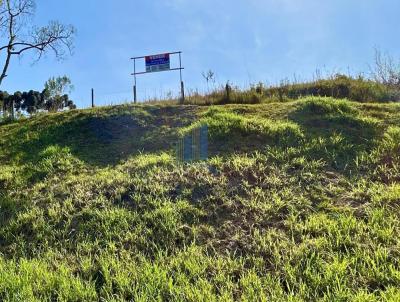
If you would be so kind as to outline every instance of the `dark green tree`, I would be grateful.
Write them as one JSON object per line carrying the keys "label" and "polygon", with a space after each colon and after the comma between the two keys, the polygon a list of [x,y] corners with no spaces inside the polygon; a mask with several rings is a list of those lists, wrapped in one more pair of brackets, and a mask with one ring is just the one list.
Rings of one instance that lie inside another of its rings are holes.
{"label": "dark green tree", "polygon": [[23,102],[21,108],[24,111],[28,112],[29,114],[33,114],[39,110],[44,108],[44,98],[42,94],[42,93],[36,91],[30,90],[29,92],[25,92],[22,94]]}

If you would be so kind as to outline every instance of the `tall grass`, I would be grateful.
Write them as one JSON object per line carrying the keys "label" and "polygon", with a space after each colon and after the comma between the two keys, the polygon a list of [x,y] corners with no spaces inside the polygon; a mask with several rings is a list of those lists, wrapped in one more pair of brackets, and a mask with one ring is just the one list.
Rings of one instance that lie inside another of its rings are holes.
{"label": "tall grass", "polygon": [[356,78],[339,74],[327,78],[314,81],[300,83],[296,82],[283,82],[279,85],[275,86],[267,86],[261,83],[252,86],[248,89],[240,89],[229,84],[217,88],[211,92],[203,95],[198,93],[189,94],[186,101],[187,104],[206,105],[241,104],[257,104],[267,102],[294,100],[310,96],[323,97],[330,97],[340,99],[347,99],[353,101],[366,103],[367,102],[396,102],[400,101],[400,91],[377,82],[360,76]]}
{"label": "tall grass", "polygon": [[380,83],[361,77],[355,78],[348,76],[338,74],[328,79],[322,79],[312,82],[289,84],[291,83],[284,83],[276,87],[271,87],[265,90],[265,95],[272,98],[279,98],[280,100],[289,99],[296,99],[307,96],[312,96],[331,97],[341,99],[348,99],[359,102],[381,102],[400,101],[400,92],[394,89],[388,87]]}

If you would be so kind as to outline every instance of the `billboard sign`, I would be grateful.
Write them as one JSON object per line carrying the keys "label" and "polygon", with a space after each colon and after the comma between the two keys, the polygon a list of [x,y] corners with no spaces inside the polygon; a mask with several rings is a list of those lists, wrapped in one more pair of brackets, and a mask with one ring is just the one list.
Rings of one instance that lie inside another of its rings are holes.
{"label": "billboard sign", "polygon": [[170,70],[170,53],[165,53],[167,54],[163,54],[148,56],[145,57],[146,71],[147,72],[158,72],[163,71]]}

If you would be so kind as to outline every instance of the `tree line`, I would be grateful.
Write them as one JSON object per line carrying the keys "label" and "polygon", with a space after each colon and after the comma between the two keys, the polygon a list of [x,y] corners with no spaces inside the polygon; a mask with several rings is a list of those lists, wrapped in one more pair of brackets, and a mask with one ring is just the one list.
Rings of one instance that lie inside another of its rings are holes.
{"label": "tree line", "polygon": [[18,91],[13,94],[9,94],[8,92],[4,91],[0,91],[0,103],[2,106],[2,112],[10,112],[10,115],[13,109],[18,112],[26,112],[30,114],[33,114],[40,111],[56,112],[65,108],[74,109],[77,107],[72,100],[70,100],[67,94],[60,96],[56,98],[52,98],[47,90],[44,90],[41,92],[31,90],[27,92],[22,92]]}
{"label": "tree line", "polygon": [[52,78],[45,83],[45,87],[41,92],[32,90],[25,92],[18,91],[12,94],[5,91],[0,91],[0,104],[3,112],[3,116],[9,116],[14,117],[15,112],[32,114],[43,111],[52,112],[56,112],[66,108],[73,109],[77,108],[73,101],[69,98],[68,92],[72,90],[71,80],[66,76],[62,77]]}

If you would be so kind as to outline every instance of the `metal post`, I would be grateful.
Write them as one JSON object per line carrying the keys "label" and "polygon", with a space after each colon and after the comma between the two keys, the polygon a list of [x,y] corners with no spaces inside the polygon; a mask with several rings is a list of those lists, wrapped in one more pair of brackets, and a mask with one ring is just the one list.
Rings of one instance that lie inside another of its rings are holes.
{"label": "metal post", "polygon": [[94,90],[92,87],[91,92],[91,105],[93,109],[95,107],[94,102]]}
{"label": "metal post", "polygon": [[181,90],[181,104],[184,104],[185,98],[184,87],[184,83],[182,77],[182,67],[181,52],[179,52],[179,54],[180,74]]}
{"label": "metal post", "polygon": [[184,104],[185,98],[184,86],[184,82],[182,80],[181,83],[181,104]]}
{"label": "metal post", "polygon": [[134,90],[133,88],[134,96],[134,102],[136,105],[137,101],[137,89],[136,74],[136,59],[134,59]]}

